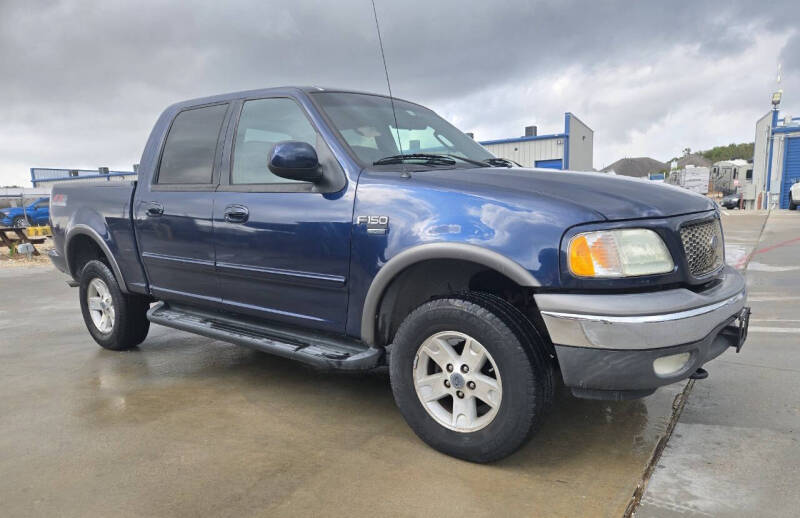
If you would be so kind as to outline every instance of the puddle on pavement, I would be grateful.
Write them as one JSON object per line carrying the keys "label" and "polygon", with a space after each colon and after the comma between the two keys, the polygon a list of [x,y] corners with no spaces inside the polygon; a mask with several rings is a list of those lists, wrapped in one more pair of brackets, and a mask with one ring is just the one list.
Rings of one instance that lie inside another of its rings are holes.
{"label": "puddle on pavement", "polygon": [[745,261],[751,247],[743,245],[729,243],[725,243],[725,256],[727,264],[737,267],[742,267]]}

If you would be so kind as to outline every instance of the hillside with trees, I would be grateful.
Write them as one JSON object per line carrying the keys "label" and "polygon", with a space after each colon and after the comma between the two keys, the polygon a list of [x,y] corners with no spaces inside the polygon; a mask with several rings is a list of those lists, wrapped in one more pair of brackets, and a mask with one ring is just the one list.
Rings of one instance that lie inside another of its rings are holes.
{"label": "hillside with trees", "polygon": [[[754,154],[754,142],[737,144],[733,143],[726,146],[719,146],[703,151],[699,151],[692,152],[691,148],[686,148],[683,150],[683,158],[692,155],[699,155],[709,160],[713,163],[726,160],[743,159],[752,162]],[[666,161],[668,165],[674,160],[680,160],[681,157],[674,157]]]}
{"label": "hillside with trees", "polygon": [[699,152],[705,157],[714,162],[725,160],[742,159],[749,161],[753,161],[754,151],[754,143],[729,144],[728,146],[718,146],[706,151]]}

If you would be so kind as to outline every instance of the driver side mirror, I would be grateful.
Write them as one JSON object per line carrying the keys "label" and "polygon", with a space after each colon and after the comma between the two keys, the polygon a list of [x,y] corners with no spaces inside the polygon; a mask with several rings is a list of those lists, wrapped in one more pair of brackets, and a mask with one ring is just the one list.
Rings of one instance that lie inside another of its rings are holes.
{"label": "driver side mirror", "polygon": [[309,143],[298,141],[285,141],[275,144],[269,154],[268,167],[272,174],[295,181],[318,182],[322,177],[322,172],[317,154],[314,148]]}

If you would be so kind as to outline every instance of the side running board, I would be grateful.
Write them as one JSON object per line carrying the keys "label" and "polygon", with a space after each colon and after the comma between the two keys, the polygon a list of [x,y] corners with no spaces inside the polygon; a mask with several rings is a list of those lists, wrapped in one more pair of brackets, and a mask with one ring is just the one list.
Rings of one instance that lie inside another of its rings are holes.
{"label": "side running board", "polygon": [[320,369],[356,371],[372,369],[378,365],[383,356],[383,349],[367,346],[354,340],[310,333],[299,330],[268,325],[258,322],[241,320],[237,317],[203,311],[198,309],[159,302],[148,311],[147,316],[151,322],[215,339],[249,347],[269,353],[299,361]]}

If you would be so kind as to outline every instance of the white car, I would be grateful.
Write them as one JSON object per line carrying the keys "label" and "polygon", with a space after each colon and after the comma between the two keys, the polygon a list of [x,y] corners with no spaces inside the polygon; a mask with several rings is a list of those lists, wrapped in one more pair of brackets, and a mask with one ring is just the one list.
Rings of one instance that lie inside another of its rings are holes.
{"label": "white car", "polygon": [[795,182],[790,189],[789,210],[795,210],[800,204],[800,179],[796,179]]}

